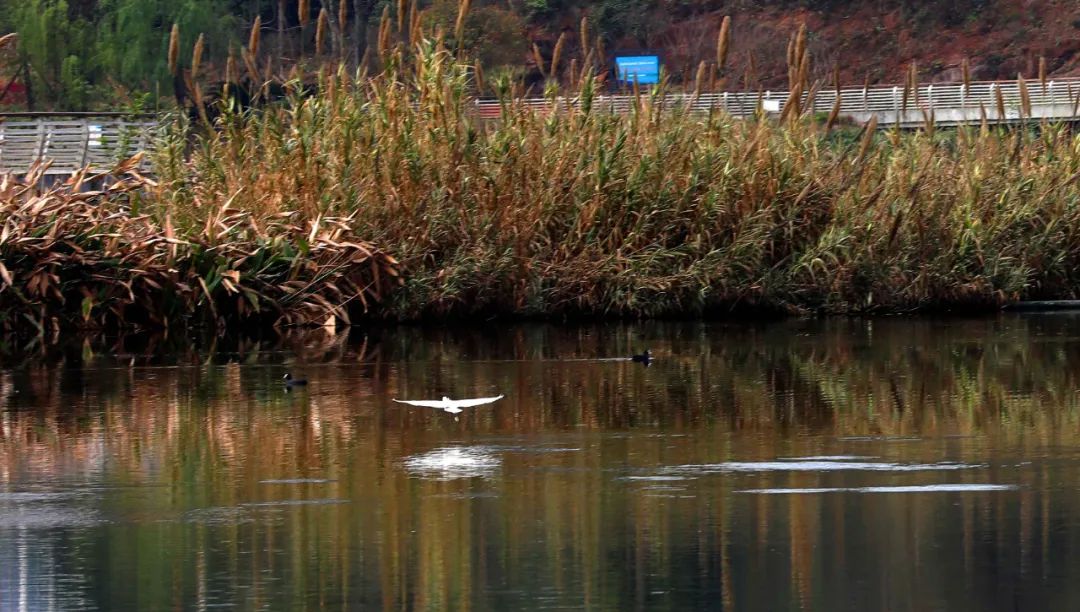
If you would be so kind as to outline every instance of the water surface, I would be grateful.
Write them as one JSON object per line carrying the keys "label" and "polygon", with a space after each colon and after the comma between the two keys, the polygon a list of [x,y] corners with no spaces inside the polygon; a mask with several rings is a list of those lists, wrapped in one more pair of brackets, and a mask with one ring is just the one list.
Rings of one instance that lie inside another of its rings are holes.
{"label": "water surface", "polygon": [[[963,320],[896,319],[578,326],[498,325],[462,330],[404,328],[267,340],[198,341],[137,337],[4,344],[0,388],[0,610],[347,609],[456,610],[592,609],[597,610],[1080,610],[1080,317],[1059,313]],[[498,396],[505,399],[455,415],[395,404],[391,400]],[[648,346],[658,357],[651,367],[618,359]],[[309,378],[309,386],[288,391],[279,380],[286,371]]]}

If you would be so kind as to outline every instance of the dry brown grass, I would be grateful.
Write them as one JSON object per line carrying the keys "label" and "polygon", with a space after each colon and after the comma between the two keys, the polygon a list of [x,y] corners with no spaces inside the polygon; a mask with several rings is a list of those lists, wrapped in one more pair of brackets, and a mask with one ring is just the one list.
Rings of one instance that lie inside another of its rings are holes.
{"label": "dry brown grass", "polygon": [[34,187],[44,168],[39,166],[22,182],[6,176],[0,183],[0,301],[3,327],[9,330],[32,325],[40,331],[65,325],[92,327],[203,325],[221,328],[230,326],[323,324],[339,320],[345,322],[383,296],[397,281],[397,262],[350,231],[350,219],[322,216],[310,219],[286,212],[258,220],[222,201],[179,224],[171,212],[151,203],[157,185],[137,172],[137,158],[120,164],[109,176],[119,178],[100,190],[83,191],[84,187],[106,177],[80,174],[63,184],[42,191]]}

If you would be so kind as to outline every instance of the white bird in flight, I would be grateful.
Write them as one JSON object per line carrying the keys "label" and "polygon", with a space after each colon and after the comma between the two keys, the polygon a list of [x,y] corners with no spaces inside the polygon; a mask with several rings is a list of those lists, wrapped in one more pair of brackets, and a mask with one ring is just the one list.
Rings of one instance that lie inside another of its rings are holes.
{"label": "white bird in flight", "polygon": [[452,400],[445,396],[440,400],[401,400],[393,399],[394,402],[416,406],[440,409],[453,414],[461,413],[463,408],[467,408],[495,402],[505,396],[501,394],[495,397],[478,398],[472,399]]}

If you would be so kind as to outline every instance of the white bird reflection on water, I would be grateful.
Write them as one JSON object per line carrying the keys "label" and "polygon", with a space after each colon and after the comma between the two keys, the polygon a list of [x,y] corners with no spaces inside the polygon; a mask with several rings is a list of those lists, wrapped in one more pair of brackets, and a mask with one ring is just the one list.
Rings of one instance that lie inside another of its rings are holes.
{"label": "white bird reflection on water", "polygon": [[444,447],[420,454],[407,457],[403,462],[405,469],[414,476],[427,479],[446,480],[465,478],[487,478],[494,477],[501,466],[501,459],[493,454],[488,447]]}

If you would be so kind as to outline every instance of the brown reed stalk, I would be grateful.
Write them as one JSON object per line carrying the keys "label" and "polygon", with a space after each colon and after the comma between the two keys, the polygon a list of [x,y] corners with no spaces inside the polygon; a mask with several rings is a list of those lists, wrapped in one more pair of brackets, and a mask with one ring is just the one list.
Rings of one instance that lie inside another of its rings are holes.
{"label": "brown reed stalk", "polygon": [[230,48],[226,64],[226,69],[225,78],[226,86],[231,83],[236,83],[238,79],[235,54],[232,48]]}
{"label": "brown reed stalk", "polygon": [[558,38],[552,54],[552,57],[549,69],[549,76],[553,79],[558,79],[558,68],[566,38],[565,32],[562,32]]}
{"label": "brown reed stalk", "polygon": [[877,115],[872,115],[868,122],[863,126],[863,133],[858,153],[856,158],[857,163],[861,163],[866,157],[873,142],[877,127]]}
{"label": "brown reed stalk", "polygon": [[970,63],[968,58],[964,57],[962,61],[962,79],[965,93],[970,93],[971,84]]}
{"label": "brown reed stalk", "polygon": [[470,6],[470,0],[459,0],[458,11],[454,32],[455,40],[459,54],[463,49],[463,40],[465,25]]}
{"label": "brown reed stalk", "polygon": [[1003,95],[1000,87],[995,87],[995,97],[998,114],[998,122],[1004,122],[1006,118],[1006,110]]}
{"label": "brown reed stalk", "polygon": [[178,72],[179,42],[180,32],[178,23],[174,23],[171,30],[168,52],[168,66],[171,75],[177,76]]}
{"label": "brown reed stalk", "polygon": [[1021,108],[1025,118],[1030,118],[1032,115],[1032,107],[1029,92],[1025,80],[1022,75],[1023,74],[1017,73],[1017,81],[1021,102]]}
{"label": "brown reed stalk", "polygon": [[418,2],[415,1],[410,4],[409,23],[408,40],[413,44],[415,44],[422,39],[421,20],[421,13],[418,7]]}
{"label": "brown reed stalk", "polygon": [[311,19],[310,13],[311,11],[310,0],[298,0],[297,12],[300,29],[299,44],[299,57],[303,58],[305,51],[305,39],[308,25]]}
{"label": "brown reed stalk", "polygon": [[786,63],[788,70],[788,77],[789,89],[793,88],[795,79],[794,68],[796,64],[795,47],[795,35],[790,35],[786,52]]}
{"label": "brown reed stalk", "polygon": [[337,22],[338,20],[339,35],[344,39],[348,18],[348,0],[339,0]]}
{"label": "brown reed stalk", "polygon": [[310,0],[298,0],[298,18],[301,28],[306,28],[310,21]]}
{"label": "brown reed stalk", "polygon": [[205,38],[203,34],[200,34],[194,46],[192,59],[191,74],[192,81],[193,80],[197,79],[205,44]]}
{"label": "brown reed stalk", "polygon": [[241,57],[253,86],[257,87],[260,86],[263,80],[257,67],[256,63],[256,59],[249,49],[241,49]]}
{"label": "brown reed stalk", "polygon": [[703,59],[699,64],[695,76],[693,98],[696,101],[700,96],[705,83],[707,64]]}
{"label": "brown reed stalk", "polygon": [[1040,56],[1038,62],[1038,75],[1040,83],[1044,92],[1046,91],[1047,87],[1047,67],[1046,60],[1045,56]]}
{"label": "brown reed stalk", "polygon": [[842,96],[839,90],[837,89],[833,106],[828,116],[825,127],[826,131],[830,131],[838,119],[840,113],[842,101]]}
{"label": "brown reed stalk", "polygon": [[579,81],[579,67],[577,58],[571,58],[569,70],[568,81],[571,85],[576,85]]}
{"label": "brown reed stalk", "polygon": [[315,52],[317,56],[321,56],[323,49],[326,35],[329,28],[329,13],[325,7],[320,10],[316,24],[315,45]]}
{"label": "brown reed stalk", "polygon": [[211,125],[205,106],[201,88],[198,82],[193,82],[191,88],[197,112],[204,125],[208,127]]}
{"label": "brown reed stalk", "polygon": [[582,52],[585,53],[590,49],[589,28],[587,15],[584,15],[581,20],[579,26],[579,45]]}
{"label": "brown reed stalk", "polygon": [[920,104],[919,95],[919,84],[917,63],[913,60],[909,67],[909,81],[912,92],[913,99],[916,105]]}
{"label": "brown reed stalk", "polygon": [[534,42],[532,45],[533,58],[541,74],[545,78],[547,78],[547,72],[545,68],[545,64],[538,45]]}
{"label": "brown reed stalk", "polygon": [[248,48],[253,55],[257,55],[259,50],[261,38],[261,24],[262,26],[261,16],[257,16],[249,33]]}
{"label": "brown reed stalk", "polygon": [[800,25],[800,26],[797,32],[795,44],[794,55],[797,65],[801,65],[805,61],[807,50],[807,28],[805,22]]}
{"label": "brown reed stalk", "polygon": [[718,36],[716,58],[716,64],[717,70],[722,72],[725,67],[729,49],[730,39],[731,16],[725,16],[722,21]]}
{"label": "brown reed stalk", "polygon": [[399,34],[405,33],[404,28],[406,24],[405,20],[407,16],[408,12],[407,13],[408,0],[397,0],[396,20],[397,30]]}
{"label": "brown reed stalk", "polygon": [[391,26],[390,11],[390,6],[386,5],[383,10],[380,21],[377,40],[377,48],[380,61],[385,62],[388,56],[390,47]]}
{"label": "brown reed stalk", "polygon": [[485,84],[484,73],[480,61],[476,61],[474,64],[474,75],[475,85],[478,93],[482,95],[482,94],[485,89]]}

